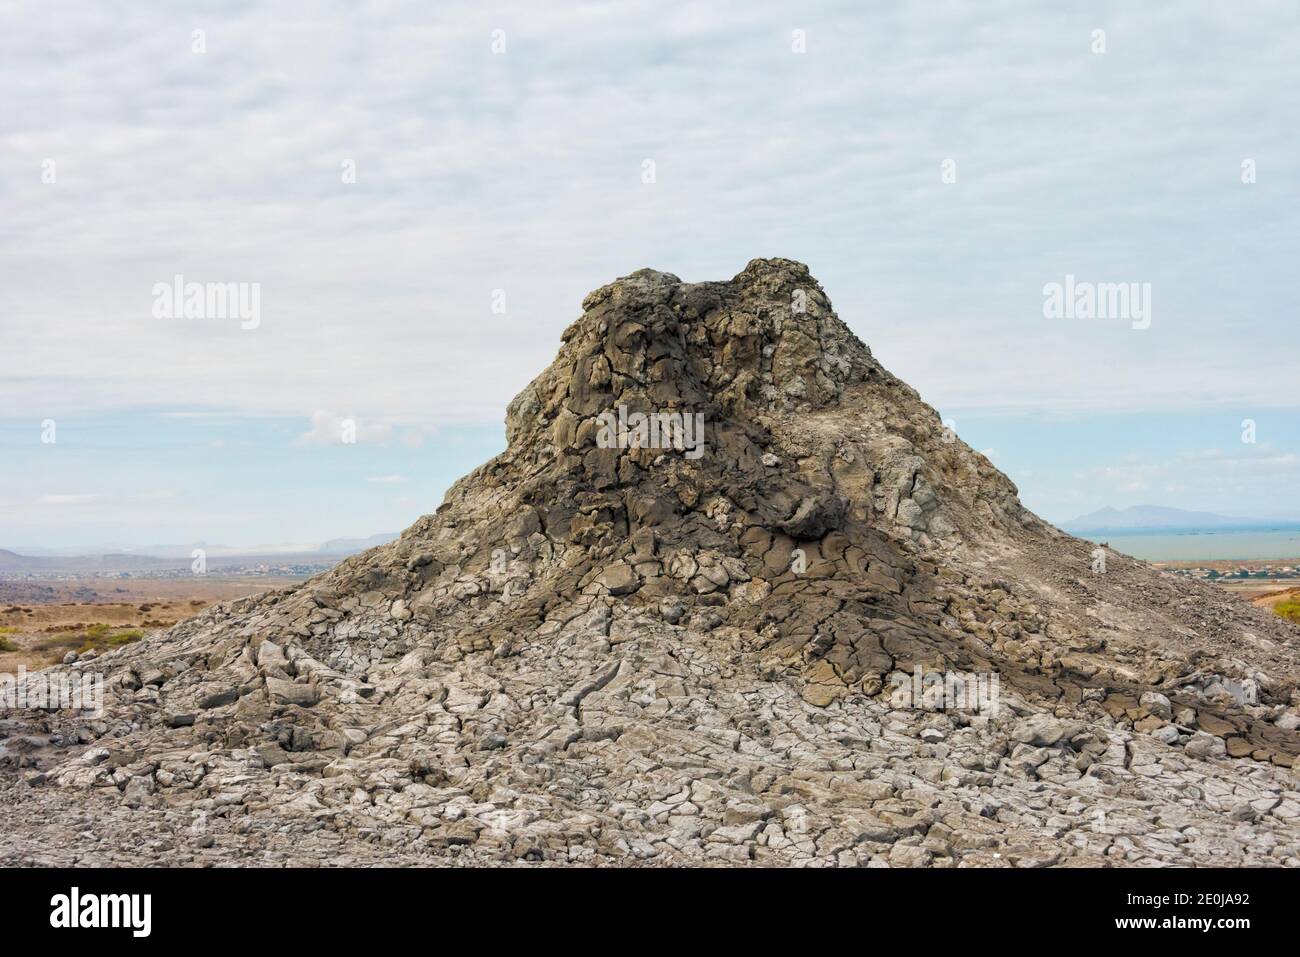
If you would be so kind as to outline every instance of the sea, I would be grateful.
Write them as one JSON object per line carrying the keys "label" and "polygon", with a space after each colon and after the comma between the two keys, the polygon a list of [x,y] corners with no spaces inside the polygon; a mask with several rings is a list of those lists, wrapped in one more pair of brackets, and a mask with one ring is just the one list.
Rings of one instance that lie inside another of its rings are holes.
{"label": "sea", "polygon": [[1106,542],[1110,548],[1146,561],[1243,560],[1261,560],[1300,559],[1300,523],[1269,527],[1229,527],[1141,530],[1090,533],[1081,536],[1091,541]]}

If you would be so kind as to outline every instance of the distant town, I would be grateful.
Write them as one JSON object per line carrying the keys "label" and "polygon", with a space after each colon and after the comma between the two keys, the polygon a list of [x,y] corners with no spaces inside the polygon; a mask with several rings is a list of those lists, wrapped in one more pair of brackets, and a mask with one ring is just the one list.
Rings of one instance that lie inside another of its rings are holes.
{"label": "distant town", "polygon": [[11,583],[97,581],[151,581],[207,578],[302,580],[329,569],[348,556],[392,540],[396,535],[381,534],[362,539],[334,539],[317,546],[239,551],[222,546],[163,545],[144,550],[121,550],[68,554],[56,553],[26,554],[0,547],[0,581]]}
{"label": "distant town", "polygon": [[1265,568],[1251,567],[1244,565],[1226,570],[1216,567],[1195,565],[1188,567],[1167,568],[1170,572],[1181,577],[1200,579],[1210,581],[1222,581],[1226,582],[1248,580],[1262,580],[1271,581],[1300,579],[1300,566],[1288,564]]}
{"label": "distant town", "polygon": [[337,564],[340,558],[308,560],[212,563],[202,572],[195,572],[190,564],[154,568],[112,569],[95,571],[83,570],[0,571],[0,581],[21,582],[70,582],[90,579],[102,581],[149,580],[177,580],[201,577],[303,579],[327,570]]}

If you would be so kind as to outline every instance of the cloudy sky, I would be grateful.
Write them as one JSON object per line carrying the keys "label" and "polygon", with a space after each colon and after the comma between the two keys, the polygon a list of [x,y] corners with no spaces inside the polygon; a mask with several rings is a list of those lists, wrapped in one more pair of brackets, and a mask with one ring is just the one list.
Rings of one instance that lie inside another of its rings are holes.
{"label": "cloudy sky", "polygon": [[[1151,503],[1245,515],[1300,517],[1300,391],[1295,345],[1300,174],[1300,8],[1288,3],[619,3],[134,3],[0,4],[0,546],[123,542],[296,543],[400,529],[437,505],[448,483],[503,447],[504,405],[553,355],[585,292],[646,265],[692,280],[729,278],[757,255],[805,260],[855,333],[1019,484],[1026,504],[1057,522],[1100,507]],[[1150,283],[1150,322],[1044,318],[1044,285],[1076,281]],[[191,281],[259,284],[258,320],[159,314],[157,285]],[[346,421],[356,424],[357,442],[339,441]]]}

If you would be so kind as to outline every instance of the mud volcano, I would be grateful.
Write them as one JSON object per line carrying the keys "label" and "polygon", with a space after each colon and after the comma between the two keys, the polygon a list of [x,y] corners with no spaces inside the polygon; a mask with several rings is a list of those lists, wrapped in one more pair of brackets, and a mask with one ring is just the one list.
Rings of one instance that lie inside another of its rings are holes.
{"label": "mud volcano", "polygon": [[1113,553],[1097,573],[1090,543],[1067,536],[1022,508],[1013,483],[957,437],[847,329],[803,264],[757,259],[730,281],[694,283],[644,269],[589,294],[552,364],[509,404],[506,452],[469,474],[394,543],[360,554],[296,588],[225,604],[129,648],[53,670],[106,675],[102,717],[27,711],[5,720],[0,792],[14,822],[0,838],[0,860],[57,863],[515,863],[657,865],[721,863],[947,866],[1300,863],[1296,628],[1239,601]]}

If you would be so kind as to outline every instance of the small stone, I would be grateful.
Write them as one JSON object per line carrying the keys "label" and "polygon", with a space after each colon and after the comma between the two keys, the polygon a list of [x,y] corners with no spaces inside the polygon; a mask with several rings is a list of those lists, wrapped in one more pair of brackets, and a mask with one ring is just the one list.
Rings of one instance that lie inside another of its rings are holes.
{"label": "small stone", "polygon": [[686,613],[686,607],[682,601],[674,597],[668,597],[661,600],[660,605],[660,613],[665,622],[672,624],[678,624]]}
{"label": "small stone", "polygon": [[266,640],[261,643],[256,654],[256,663],[261,669],[288,671],[289,663],[282,648],[276,643]]}
{"label": "small stone", "polygon": [[1140,706],[1149,714],[1165,720],[1172,719],[1171,703],[1168,697],[1158,692],[1150,691],[1142,694],[1139,700]]}
{"label": "small stone", "polygon": [[123,803],[130,807],[140,807],[151,802],[155,787],[155,783],[152,777],[142,775],[131,778],[127,783],[123,793]]}
{"label": "small stone", "polygon": [[1245,757],[1249,756],[1253,753],[1254,749],[1248,740],[1239,736],[1234,736],[1226,739],[1226,744],[1227,752],[1230,757]]}
{"label": "small stone", "polygon": [[1205,732],[1222,737],[1226,737],[1236,732],[1238,728],[1234,724],[1206,711],[1198,713],[1198,727]]}
{"label": "small stone", "polygon": [[207,710],[231,704],[237,701],[239,697],[239,693],[238,689],[228,689],[228,690],[217,692],[209,695],[200,700],[199,708],[203,710]]}
{"label": "small stone", "polygon": [[756,820],[751,822],[720,827],[716,829],[709,835],[708,840],[712,842],[732,844],[742,844],[754,839],[763,826],[761,821]]}
{"label": "small stone", "polygon": [[273,701],[279,703],[310,707],[318,702],[318,694],[315,688],[309,684],[268,677],[266,681],[267,691]]}
{"label": "small stone", "polygon": [[653,529],[649,527],[640,527],[632,534],[631,541],[634,555],[638,561],[649,561],[655,557],[656,543],[656,537]]}
{"label": "small stone", "polygon": [[1184,745],[1184,752],[1195,758],[1204,758],[1214,755],[1222,756],[1226,754],[1226,749],[1223,739],[1207,733],[1198,731]]}
{"label": "small stone", "polygon": [[617,562],[607,567],[597,576],[596,581],[602,585],[613,595],[625,595],[636,591],[640,586],[640,580],[632,567],[622,562]]}
{"label": "small stone", "polygon": [[930,850],[917,846],[895,844],[891,849],[888,856],[890,867],[906,867],[911,868],[928,867],[933,860],[933,854]]}
{"label": "small stone", "polygon": [[1172,725],[1165,725],[1150,732],[1153,737],[1168,745],[1174,745],[1180,740],[1180,733],[1176,727]]}
{"label": "small stone", "polygon": [[1082,727],[1081,723],[1060,720],[1045,714],[1036,714],[1021,720],[1013,727],[1010,736],[1015,741],[1037,747],[1051,747],[1074,736]]}
{"label": "small stone", "polygon": [[443,827],[438,833],[449,845],[468,845],[474,843],[477,839],[482,826],[475,822],[463,819],[451,823]]}
{"label": "small stone", "polygon": [[256,746],[252,752],[268,767],[273,767],[282,764],[289,763],[292,759],[282,746],[276,743],[267,743]]}
{"label": "small stone", "polygon": [[1250,803],[1244,801],[1234,804],[1229,810],[1228,816],[1230,820],[1237,821],[1248,822],[1252,821],[1256,818],[1257,813]]}

